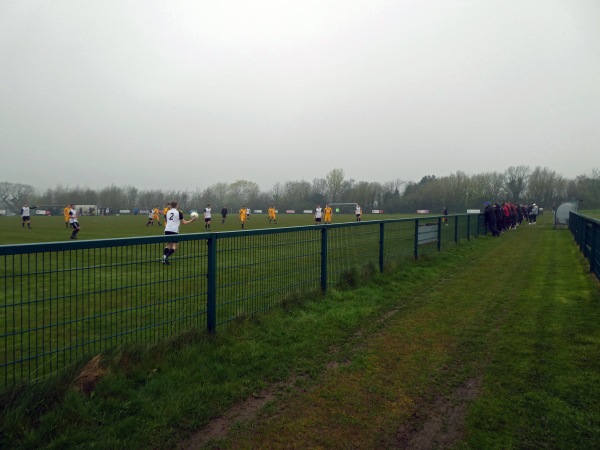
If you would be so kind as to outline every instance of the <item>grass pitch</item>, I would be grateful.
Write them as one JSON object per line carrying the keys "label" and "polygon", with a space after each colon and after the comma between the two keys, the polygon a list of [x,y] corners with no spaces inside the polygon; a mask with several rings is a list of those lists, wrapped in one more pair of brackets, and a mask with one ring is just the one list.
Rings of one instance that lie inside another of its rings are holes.
{"label": "grass pitch", "polygon": [[[84,240],[147,236],[156,236],[164,234],[164,221],[160,227],[155,221],[153,226],[146,227],[147,217],[143,215],[113,216],[85,216],[78,218],[82,229],[78,235],[78,240]],[[65,226],[64,218],[56,216],[33,216],[31,220],[32,229],[23,228],[21,218],[16,216],[10,217],[0,217],[0,245],[68,241],[71,233],[70,229]],[[269,224],[266,214],[252,214],[250,220],[246,222],[245,229],[249,230],[268,228],[302,226],[314,224],[313,214],[284,214],[280,213],[277,217],[277,224]],[[236,214],[229,214],[224,225],[221,221],[221,216],[213,215],[211,227],[212,232],[234,231],[241,230],[241,222]],[[204,220],[201,215],[198,220],[188,225],[181,225],[180,230],[181,234],[206,232],[204,225]],[[364,214],[362,221],[415,217],[417,215],[404,215]],[[356,217],[351,214],[336,214],[333,219],[333,223],[354,222]],[[185,214],[185,219],[190,220],[189,214]]]}

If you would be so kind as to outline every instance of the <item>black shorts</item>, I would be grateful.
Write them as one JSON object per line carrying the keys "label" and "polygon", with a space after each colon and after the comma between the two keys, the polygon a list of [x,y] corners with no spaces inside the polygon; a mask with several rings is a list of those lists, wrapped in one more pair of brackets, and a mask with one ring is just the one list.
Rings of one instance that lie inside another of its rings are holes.
{"label": "black shorts", "polygon": [[[179,233],[171,231],[166,231],[165,230],[164,235],[178,235]],[[169,241],[169,243],[177,243],[177,241]]]}
{"label": "black shorts", "polygon": [[211,218],[205,218],[204,221],[206,222],[210,222],[211,220]]}
{"label": "black shorts", "polygon": [[321,218],[315,218],[315,222],[321,222]]}
{"label": "black shorts", "polygon": [[80,228],[79,223],[77,222],[71,222],[70,224],[73,229],[75,230],[79,230]]}
{"label": "black shorts", "polygon": [[22,220],[23,222],[30,221],[30,216],[22,216]]}

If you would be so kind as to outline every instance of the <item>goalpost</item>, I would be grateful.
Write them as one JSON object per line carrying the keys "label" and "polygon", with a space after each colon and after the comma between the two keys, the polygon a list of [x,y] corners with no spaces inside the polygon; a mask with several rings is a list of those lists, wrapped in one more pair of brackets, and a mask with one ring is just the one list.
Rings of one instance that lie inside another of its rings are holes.
{"label": "goalpost", "polygon": [[[336,206],[351,206],[353,210],[352,212],[354,212],[354,210],[358,204],[359,203],[353,202],[345,202],[341,203],[340,202],[336,203],[328,203],[332,208]],[[336,207],[334,213],[340,213],[339,209],[337,208]]]}

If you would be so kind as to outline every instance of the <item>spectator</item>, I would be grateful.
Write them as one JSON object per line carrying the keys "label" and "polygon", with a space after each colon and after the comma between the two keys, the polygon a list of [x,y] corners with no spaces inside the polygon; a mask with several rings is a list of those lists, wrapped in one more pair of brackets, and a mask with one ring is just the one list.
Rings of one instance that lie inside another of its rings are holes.
{"label": "spectator", "polygon": [[538,207],[534,202],[531,206],[529,214],[529,225],[535,225],[537,222],[537,216],[539,213],[539,209]]}
{"label": "spectator", "polygon": [[490,231],[494,237],[499,237],[500,233],[497,227],[496,219],[496,215],[494,209],[490,203],[491,202],[486,202],[483,204],[484,208],[484,214],[486,223]]}

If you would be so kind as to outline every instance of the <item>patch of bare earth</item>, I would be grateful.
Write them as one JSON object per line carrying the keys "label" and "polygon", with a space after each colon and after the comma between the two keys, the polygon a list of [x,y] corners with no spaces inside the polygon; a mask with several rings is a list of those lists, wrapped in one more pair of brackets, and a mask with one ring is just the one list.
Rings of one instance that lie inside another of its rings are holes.
{"label": "patch of bare earth", "polygon": [[455,389],[449,396],[440,396],[431,404],[422,405],[413,414],[410,420],[401,426],[396,433],[396,442],[399,448],[408,448],[416,450],[422,450],[438,448],[449,448],[461,441],[464,437],[464,421],[469,404],[476,398],[480,391],[481,378],[467,380],[469,381]]}
{"label": "patch of bare earth", "polygon": [[234,426],[250,422],[256,418],[267,404],[271,403],[292,392],[298,391],[297,383],[304,378],[302,375],[297,375],[286,381],[272,384],[262,391],[251,396],[233,405],[225,412],[221,415],[210,420],[208,424],[198,430],[188,439],[179,443],[178,448],[181,450],[187,450],[198,449],[210,442],[224,439],[228,436],[230,431]]}
{"label": "patch of bare earth", "polygon": [[[469,380],[446,396],[438,396],[433,403],[422,402],[417,408],[410,419],[398,429],[393,439],[394,447],[421,450],[437,448],[448,448],[461,441],[464,436],[464,420],[468,407],[480,392],[481,379],[475,378]],[[306,386],[300,390],[297,385],[298,375],[285,382],[276,383],[261,392],[233,405],[222,415],[214,418],[205,426],[197,431],[189,438],[178,445],[179,450],[189,450],[201,448],[210,442],[226,439],[234,426],[246,424],[257,418],[267,404],[305,390]],[[328,370],[336,370],[351,363],[347,360],[338,361],[335,357],[341,351],[336,345],[330,349],[331,361],[324,366]],[[388,312],[379,319],[382,324],[397,313],[397,309]],[[280,413],[286,407],[280,403],[276,408]],[[360,338],[359,331],[353,338]]]}
{"label": "patch of bare earth", "polygon": [[206,426],[199,430],[187,440],[179,444],[179,448],[190,450],[200,448],[211,440],[217,440],[226,438],[231,428],[238,423],[244,423],[253,419],[265,405],[276,399],[276,393],[283,387],[279,385],[271,387],[236,404],[230,408],[222,415],[211,420]]}

